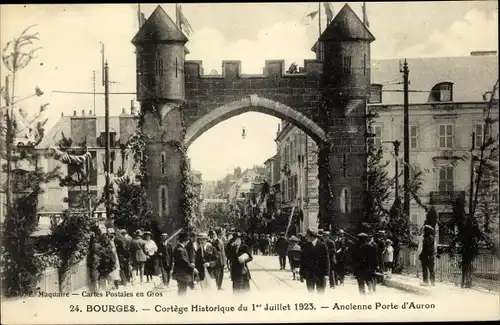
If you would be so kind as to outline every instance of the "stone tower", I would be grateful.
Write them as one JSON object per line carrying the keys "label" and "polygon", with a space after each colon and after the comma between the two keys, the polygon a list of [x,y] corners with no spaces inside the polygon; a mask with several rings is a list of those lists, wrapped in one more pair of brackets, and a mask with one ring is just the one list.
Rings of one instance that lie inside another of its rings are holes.
{"label": "stone tower", "polygon": [[137,99],[141,104],[143,129],[146,134],[147,175],[145,179],[148,194],[152,201],[154,213],[159,217],[159,224],[162,231],[172,232],[181,226],[183,191],[182,183],[183,177],[182,169],[185,152],[178,146],[184,142],[184,130],[182,114],[182,105],[185,98],[185,76],[184,72],[185,50],[185,45],[188,40],[182,32],[159,5],[141,28],[132,41],[136,48],[137,90]]}
{"label": "stone tower", "polygon": [[[350,7],[346,4],[327,27],[318,40],[323,51],[323,76],[322,81],[323,113],[331,119],[328,134],[332,144],[329,148],[329,165],[328,169],[330,187],[329,191],[333,197],[329,208],[324,207],[327,221],[341,227],[355,226],[363,217],[364,213],[363,186],[362,176],[366,167],[366,108],[367,99],[370,93],[370,45],[375,39],[374,37]],[[328,195],[325,188],[320,196]]]}

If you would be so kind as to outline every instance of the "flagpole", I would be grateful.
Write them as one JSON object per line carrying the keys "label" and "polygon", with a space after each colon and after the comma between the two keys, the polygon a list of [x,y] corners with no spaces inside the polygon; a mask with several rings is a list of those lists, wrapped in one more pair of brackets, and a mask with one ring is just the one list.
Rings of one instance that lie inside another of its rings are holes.
{"label": "flagpole", "polygon": [[319,2],[318,5],[318,15],[319,31],[319,37],[320,37],[322,32],[321,23],[321,2]]}
{"label": "flagpole", "polygon": [[179,4],[177,3],[175,3],[176,13],[176,24],[179,28],[180,26],[179,11]]}
{"label": "flagpole", "polygon": [[138,7],[138,20],[139,30],[142,26],[141,25],[142,23],[141,14],[142,10],[141,12],[141,6],[139,2]]}

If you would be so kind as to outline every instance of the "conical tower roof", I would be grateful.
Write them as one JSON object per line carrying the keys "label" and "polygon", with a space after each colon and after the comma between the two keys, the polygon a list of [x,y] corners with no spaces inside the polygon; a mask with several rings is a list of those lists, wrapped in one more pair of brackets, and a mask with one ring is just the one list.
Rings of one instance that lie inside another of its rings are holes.
{"label": "conical tower roof", "polygon": [[364,40],[371,42],[375,40],[375,38],[364,24],[348,4],[345,4],[343,8],[339,12],[325,30],[320,37],[319,40],[323,42],[330,41]]}
{"label": "conical tower roof", "polygon": [[167,14],[159,4],[151,15],[146,21],[135,36],[132,41],[133,44],[150,43],[171,41],[176,42],[186,43],[188,40],[181,30]]}

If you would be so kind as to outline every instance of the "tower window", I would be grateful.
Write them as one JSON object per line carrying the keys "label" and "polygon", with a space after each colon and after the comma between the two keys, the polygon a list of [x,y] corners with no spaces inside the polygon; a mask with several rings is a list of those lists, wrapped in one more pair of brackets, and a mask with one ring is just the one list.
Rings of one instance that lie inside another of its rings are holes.
{"label": "tower window", "polygon": [[351,57],[349,56],[344,56],[343,59],[343,70],[344,74],[351,74]]}
{"label": "tower window", "polygon": [[166,157],[165,153],[162,153],[161,156],[161,171],[162,175],[165,175],[166,169],[165,171],[166,167],[165,169],[166,163]]}
{"label": "tower window", "polygon": [[167,186],[163,185],[159,188],[159,214],[161,216],[165,216],[169,214],[168,203],[168,190]]}
{"label": "tower window", "polygon": [[341,200],[340,205],[342,214],[343,213],[350,213],[351,211],[351,194],[349,189],[347,188],[343,188],[341,192],[340,200]]}
{"label": "tower window", "polygon": [[175,67],[176,79],[178,76],[178,59],[176,56]]}
{"label": "tower window", "polygon": [[364,54],[363,57],[363,75],[366,76],[366,54]]}
{"label": "tower window", "polygon": [[382,103],[382,85],[378,84],[372,84],[370,87],[370,94],[369,103],[373,104],[378,103]]}
{"label": "tower window", "polygon": [[161,59],[157,59],[156,62],[156,75],[163,76],[163,60]]}

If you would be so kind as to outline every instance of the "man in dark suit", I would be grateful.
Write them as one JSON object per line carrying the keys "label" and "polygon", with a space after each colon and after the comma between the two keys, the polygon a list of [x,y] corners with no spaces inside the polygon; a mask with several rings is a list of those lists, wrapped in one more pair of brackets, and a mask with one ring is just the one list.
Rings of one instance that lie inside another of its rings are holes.
{"label": "man in dark suit", "polygon": [[326,277],[328,276],[330,268],[330,263],[327,245],[318,239],[319,235],[317,229],[308,229],[306,235],[308,241],[304,245],[302,249],[301,258],[300,275],[301,281],[306,280],[306,285],[309,292],[313,292],[315,288],[318,293],[324,293],[326,282]]}
{"label": "man in dark suit", "polygon": [[211,240],[211,243],[215,250],[216,260],[216,264],[214,268],[214,272],[216,283],[217,289],[221,291],[223,281],[226,258],[224,243],[221,238],[222,232],[221,228],[215,228],[215,232],[211,229],[208,234]]}
{"label": "man in dark suit", "polygon": [[170,273],[172,269],[173,259],[173,250],[172,246],[168,241],[168,234],[164,233],[161,236],[161,240],[158,246],[158,251],[159,263],[161,271],[163,284],[164,286],[168,287],[170,280]]}
{"label": "man in dark suit", "polygon": [[370,237],[365,233],[358,234],[359,241],[359,245],[354,258],[356,266],[355,269],[355,275],[357,279],[360,294],[366,294],[365,284],[368,288],[369,293],[370,292],[374,291],[374,274],[376,271],[378,266],[377,249],[376,245],[370,241]]}
{"label": "man in dark suit", "polygon": [[189,260],[188,253],[186,247],[189,241],[188,237],[186,233],[180,233],[179,236],[179,242],[174,251],[173,254],[174,265],[173,276],[176,280],[178,285],[178,295],[182,296],[186,294],[187,289],[188,285],[193,282],[193,274],[199,271],[195,268],[195,264]]}
{"label": "man in dark suit", "polygon": [[[194,231],[189,234],[189,240],[186,246],[186,250],[188,255],[188,259],[190,263],[195,263],[195,258],[196,252],[198,248],[197,239],[197,235]],[[194,289],[194,284],[195,276],[197,275],[193,275],[192,280],[189,284],[189,288]]]}
{"label": "man in dark suit", "polygon": [[285,233],[283,231],[281,234],[280,232],[280,237],[276,240],[275,249],[279,258],[280,270],[285,270],[286,266],[286,257],[288,246],[288,241],[285,237]]}
{"label": "man in dark suit", "polygon": [[425,225],[423,229],[424,233],[423,238],[422,250],[419,256],[421,263],[422,267],[423,281],[422,286],[429,286],[429,280],[430,278],[430,283],[433,287],[435,284],[435,272],[434,267],[436,254],[435,245],[434,231],[433,227],[429,225]]}
{"label": "man in dark suit", "polygon": [[330,288],[334,288],[335,286],[335,281],[334,277],[335,277],[334,273],[336,261],[336,247],[335,243],[330,237],[330,232],[328,231],[323,231],[322,236],[323,234],[323,242],[327,245],[329,256],[330,265],[330,269],[328,275]]}

